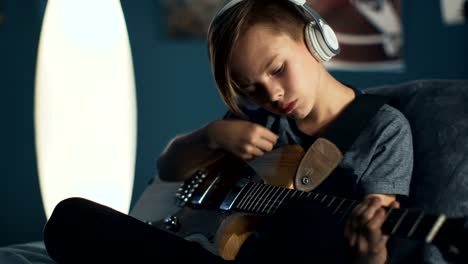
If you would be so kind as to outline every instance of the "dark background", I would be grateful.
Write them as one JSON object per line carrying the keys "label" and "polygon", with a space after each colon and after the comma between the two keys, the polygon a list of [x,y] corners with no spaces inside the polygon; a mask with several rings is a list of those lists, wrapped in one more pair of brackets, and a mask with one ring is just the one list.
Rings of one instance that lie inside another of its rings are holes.
{"label": "dark background", "polygon": [[[205,42],[201,40],[175,40],[166,38],[158,0],[121,0],[127,22],[134,62],[137,94],[138,116],[138,139],[134,189],[132,206],[149,180],[155,175],[156,165],[155,161],[166,144],[174,135],[200,127],[208,121],[221,116],[226,109],[219,98],[211,76]],[[34,130],[34,79],[39,36],[46,0],[0,0],[0,11],[5,19],[0,28],[0,81],[2,113],[1,123],[0,218],[0,246],[42,239],[42,229],[46,221],[40,194],[35,153]],[[377,85],[397,83],[417,79],[468,79],[468,70],[466,63],[468,56],[468,24],[449,26],[443,24],[440,9],[440,1],[402,0],[403,20],[405,71],[390,73],[332,71],[333,75],[340,80],[356,87],[363,88]]]}

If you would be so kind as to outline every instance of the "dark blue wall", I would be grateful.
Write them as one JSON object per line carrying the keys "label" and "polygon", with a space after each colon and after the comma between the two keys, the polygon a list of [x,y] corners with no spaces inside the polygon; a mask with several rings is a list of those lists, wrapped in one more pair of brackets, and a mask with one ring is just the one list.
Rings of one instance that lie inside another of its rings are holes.
{"label": "dark blue wall", "polygon": [[[158,1],[150,0],[121,0],[126,17],[134,59],[138,106],[138,142],[133,204],[148,182],[155,174],[156,159],[168,141],[174,136],[201,126],[209,120],[220,117],[225,110],[214,87],[210,72],[205,43],[201,40],[176,41],[165,38]],[[0,80],[2,107],[0,197],[0,245],[40,240],[45,218],[41,201],[35,156],[33,117],[34,81],[36,53],[45,0],[3,0],[7,23],[0,27]],[[468,25],[446,27],[442,24],[438,1],[413,0],[409,1],[402,0],[403,7],[405,71],[400,73],[332,72],[339,79],[360,88],[389,83],[396,83],[414,79],[433,78],[468,79],[468,70],[466,66],[468,41]]]}
{"label": "dark blue wall", "polygon": [[35,65],[40,27],[44,8],[43,3],[38,1],[12,0],[4,1],[5,24],[0,25],[0,79],[2,110],[1,136],[0,207],[0,245],[40,238],[45,216],[41,201],[35,152],[33,116],[33,102]]}

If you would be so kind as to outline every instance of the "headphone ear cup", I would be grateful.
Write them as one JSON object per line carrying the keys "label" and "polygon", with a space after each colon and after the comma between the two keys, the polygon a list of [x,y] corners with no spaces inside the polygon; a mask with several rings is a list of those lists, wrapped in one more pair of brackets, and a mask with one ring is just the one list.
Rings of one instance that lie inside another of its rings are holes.
{"label": "headphone ear cup", "polygon": [[[309,49],[312,54],[317,60],[321,62],[325,62],[331,59],[331,58],[337,54],[331,50],[324,39],[322,34],[319,29],[317,29],[314,22],[309,22],[305,27],[305,31],[304,33],[306,42]],[[331,30],[328,25],[327,31],[329,29],[335,38],[334,40],[337,44],[336,38]]]}

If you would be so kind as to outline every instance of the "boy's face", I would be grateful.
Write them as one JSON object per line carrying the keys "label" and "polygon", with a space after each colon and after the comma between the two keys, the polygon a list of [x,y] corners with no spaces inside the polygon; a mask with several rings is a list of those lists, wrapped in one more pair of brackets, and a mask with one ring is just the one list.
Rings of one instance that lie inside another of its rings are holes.
{"label": "boy's face", "polygon": [[281,115],[286,115],[297,120],[303,119],[311,113],[314,108],[319,84],[322,77],[322,67],[310,53],[304,41],[296,41],[286,34],[274,32],[268,27],[262,24],[256,24],[248,29],[239,39],[233,48],[232,53],[231,65],[232,75],[243,95],[270,112]]}

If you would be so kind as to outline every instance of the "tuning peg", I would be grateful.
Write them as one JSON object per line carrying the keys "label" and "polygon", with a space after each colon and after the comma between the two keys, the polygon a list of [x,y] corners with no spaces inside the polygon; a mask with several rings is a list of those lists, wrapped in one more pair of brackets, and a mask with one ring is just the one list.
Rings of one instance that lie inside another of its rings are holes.
{"label": "tuning peg", "polygon": [[174,216],[169,216],[164,219],[164,223],[167,230],[169,230],[173,232],[175,232],[179,231],[181,226],[179,221],[178,217]]}

